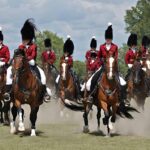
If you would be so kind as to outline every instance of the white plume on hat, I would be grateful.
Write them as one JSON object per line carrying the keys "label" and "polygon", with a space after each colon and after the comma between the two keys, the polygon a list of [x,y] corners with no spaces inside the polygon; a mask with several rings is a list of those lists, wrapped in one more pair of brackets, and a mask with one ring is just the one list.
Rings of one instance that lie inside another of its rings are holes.
{"label": "white plume on hat", "polygon": [[96,39],[96,36],[92,36],[92,39]]}
{"label": "white plume on hat", "polygon": [[0,31],[2,31],[2,27],[0,25]]}
{"label": "white plume on hat", "polygon": [[110,22],[109,21],[108,26],[112,26],[112,23]]}
{"label": "white plume on hat", "polygon": [[69,35],[67,35],[67,39],[71,39],[71,36]]}

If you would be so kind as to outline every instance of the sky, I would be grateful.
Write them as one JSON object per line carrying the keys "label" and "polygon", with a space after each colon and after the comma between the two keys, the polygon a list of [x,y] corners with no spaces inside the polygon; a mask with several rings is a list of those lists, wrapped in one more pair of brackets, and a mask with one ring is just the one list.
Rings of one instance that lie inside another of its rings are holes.
{"label": "sky", "polygon": [[24,23],[27,18],[34,18],[36,25],[40,31],[49,30],[55,33],[61,37],[65,40],[67,35],[71,35],[73,41],[75,46],[75,48],[73,56],[75,60],[84,60],[86,51],[90,49],[90,43],[92,36],[96,36],[97,42],[98,40],[98,45],[97,49],[99,49],[99,45],[105,42],[104,38],[104,34],[107,27],[108,22],[111,22],[113,25],[114,38],[113,42],[120,46],[127,41],[128,35],[125,31],[125,26],[124,17],[127,9],[129,9],[137,4],[137,0],[0,0],[0,25],[3,29],[4,39],[4,43],[6,43],[13,54],[13,50],[17,48],[21,41],[20,29],[21,29]]}

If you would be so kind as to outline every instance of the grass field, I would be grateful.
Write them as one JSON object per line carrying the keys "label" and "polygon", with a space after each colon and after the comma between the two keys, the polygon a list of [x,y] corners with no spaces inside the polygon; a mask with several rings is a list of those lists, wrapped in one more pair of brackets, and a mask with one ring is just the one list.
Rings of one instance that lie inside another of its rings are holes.
{"label": "grass field", "polygon": [[[37,124],[37,137],[30,137],[29,134],[30,134],[28,130],[24,133],[20,133],[13,135],[12,136],[9,132],[9,127],[6,127],[1,125],[0,128],[0,150],[150,150],[150,136],[130,135],[130,136],[115,134],[110,138],[107,138],[103,136],[97,132],[94,132],[94,130],[91,130],[91,133],[87,134],[82,133],[82,128],[80,123],[75,121],[80,120],[82,120],[82,115],[81,117],[80,114],[81,119],[79,117],[75,118],[75,120],[71,122],[70,119],[63,119],[63,121],[53,121],[55,120],[59,120],[59,117],[54,117],[54,114],[55,113],[49,112],[48,116],[53,116],[52,120],[42,120],[41,117],[43,118],[44,116],[41,110],[39,117],[40,120]],[[51,107],[47,106],[44,106],[44,109],[47,113],[47,109]],[[95,128],[96,130],[96,126],[94,124]]]}

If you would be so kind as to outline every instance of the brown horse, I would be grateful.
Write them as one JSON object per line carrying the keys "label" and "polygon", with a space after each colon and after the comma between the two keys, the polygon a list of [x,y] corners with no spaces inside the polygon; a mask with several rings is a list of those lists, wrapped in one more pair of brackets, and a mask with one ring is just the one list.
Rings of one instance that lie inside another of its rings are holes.
{"label": "brown horse", "polygon": [[69,108],[75,110],[83,110],[83,106],[82,103],[78,103],[77,98],[76,84],[74,80],[72,74],[71,76],[71,71],[68,69],[70,69],[66,59],[63,56],[60,61],[60,81],[59,85],[60,91],[60,97],[64,105]]}
{"label": "brown horse", "polygon": [[103,124],[107,126],[107,136],[110,136],[110,127],[109,118],[110,118],[112,123],[115,123],[117,114],[121,116],[125,117],[129,119],[133,119],[132,115],[128,112],[132,111],[136,111],[134,108],[130,107],[125,107],[124,103],[119,100],[119,84],[121,84],[117,81],[118,69],[117,61],[113,55],[109,54],[111,55],[107,55],[106,62],[105,61],[104,71],[100,80],[98,84],[97,97],[97,104],[98,108],[103,110],[104,112]]}
{"label": "brown horse", "polygon": [[132,98],[134,99],[138,107],[142,108],[142,110],[144,110],[144,106],[147,95],[148,89],[147,91],[146,80],[146,74],[144,70],[146,66],[145,65],[147,64],[142,61],[144,60],[135,59],[134,63],[131,69],[131,72],[130,77],[127,83],[128,85],[128,91],[127,89],[128,93],[127,98],[128,102],[130,102]]}
{"label": "brown horse", "polygon": [[57,83],[56,85],[56,79],[58,75],[59,74],[57,68],[56,70],[55,66],[52,65],[47,62],[42,62],[42,67],[46,76],[47,82],[48,83],[46,83],[49,88],[52,89],[52,93],[56,93],[55,94],[56,97],[58,93]]}
{"label": "brown horse", "polygon": [[12,66],[13,76],[12,93],[12,97],[11,97],[14,105],[12,109],[13,120],[11,123],[11,133],[15,133],[16,131],[15,122],[17,114],[18,112],[19,116],[19,125],[18,130],[20,131],[24,131],[25,129],[22,116],[22,112],[21,105],[24,104],[29,104],[31,109],[30,115],[31,127],[31,136],[36,136],[35,128],[35,124],[37,119],[37,115],[39,108],[39,107],[43,102],[43,91],[42,86],[39,80],[32,72],[29,65],[24,53],[24,51],[18,50],[15,53],[14,58],[14,62]]}
{"label": "brown horse", "polygon": [[10,103],[10,99],[4,99],[3,94],[4,96],[5,91],[6,79],[6,68],[7,67],[4,66],[0,67],[0,101],[1,105],[0,110],[1,114],[0,118],[1,116],[0,120],[1,118],[0,122],[5,124],[8,125],[9,123],[9,117]]}

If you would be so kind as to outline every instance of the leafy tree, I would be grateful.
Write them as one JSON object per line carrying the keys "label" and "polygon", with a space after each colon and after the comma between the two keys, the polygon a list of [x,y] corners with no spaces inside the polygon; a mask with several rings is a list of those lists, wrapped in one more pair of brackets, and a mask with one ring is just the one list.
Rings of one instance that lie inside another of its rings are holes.
{"label": "leafy tree", "polygon": [[[50,31],[45,30],[47,31],[43,31],[43,32],[36,35],[37,39],[36,37],[36,43],[38,47],[38,53],[37,60],[38,64],[42,65],[41,64],[41,55],[43,51],[44,49],[45,51],[44,43],[44,39],[46,38],[50,38],[52,42],[52,48],[55,52],[57,59],[56,57],[56,61],[54,65],[55,65],[58,70],[59,70],[59,64],[61,55],[62,57],[63,51],[63,43],[64,45],[63,39],[58,36],[56,36],[58,35]],[[82,78],[85,76],[85,63],[81,61],[77,60],[78,61],[74,61],[73,67],[76,73]]]}
{"label": "leafy tree", "polygon": [[53,33],[50,31],[44,31],[41,33],[37,34],[36,43],[38,47],[38,52],[37,61],[40,65],[41,63],[41,55],[43,51],[44,49],[45,51],[44,43],[44,39],[46,38],[50,38],[52,42],[52,49],[55,51],[56,57],[57,58],[55,64],[58,68],[60,57],[62,56],[63,50],[63,43],[64,45],[63,39],[57,36],[57,34]]}
{"label": "leafy tree", "polygon": [[126,31],[129,32],[134,32],[138,34],[138,38],[140,39],[139,42],[141,41],[143,35],[145,35],[150,36],[150,29],[149,31],[150,23],[150,0],[138,0],[138,1],[135,7],[131,7],[131,9],[126,11],[125,19],[126,25]]}

